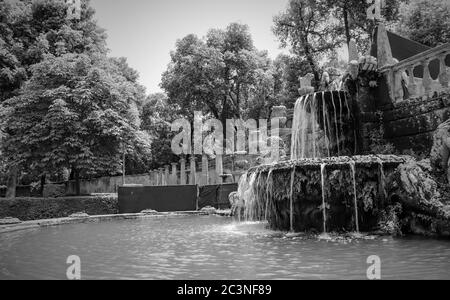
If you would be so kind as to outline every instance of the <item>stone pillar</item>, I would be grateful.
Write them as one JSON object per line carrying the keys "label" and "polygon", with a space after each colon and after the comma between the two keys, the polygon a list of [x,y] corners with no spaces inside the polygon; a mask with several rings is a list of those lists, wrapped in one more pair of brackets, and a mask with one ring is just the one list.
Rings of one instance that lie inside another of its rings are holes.
{"label": "stone pillar", "polygon": [[162,185],[166,186],[170,185],[170,166],[166,165],[165,167],[164,176],[164,184]]}
{"label": "stone pillar", "polygon": [[[377,39],[377,43],[378,47],[377,50],[378,62],[378,66],[380,69],[386,66],[391,65],[395,62],[393,57],[390,43],[386,29],[384,24],[380,23],[378,27]],[[393,103],[395,100],[395,79],[394,72],[391,70],[385,74],[390,98]]]}
{"label": "stone pillar", "polygon": [[216,181],[217,179],[216,183],[219,184],[223,184],[223,176],[222,178],[223,172],[223,156],[221,155],[217,155],[216,158]]}
{"label": "stone pillar", "polygon": [[207,155],[204,154],[202,157],[202,177],[201,184],[204,185],[208,185],[209,183],[209,170],[208,159]]}
{"label": "stone pillar", "polygon": [[150,186],[154,186],[155,184],[155,180],[153,179],[155,179],[153,170],[150,171],[148,177],[149,175],[149,184]]}
{"label": "stone pillar", "polygon": [[193,156],[191,156],[190,161],[190,173],[189,184],[191,185],[195,185],[197,184],[196,173],[196,158]]}
{"label": "stone pillar", "polygon": [[164,184],[164,170],[165,169],[161,168],[159,169],[158,170],[158,186],[163,186]]}
{"label": "stone pillar", "polygon": [[378,61],[379,68],[381,68],[391,64],[394,62],[390,43],[386,29],[384,24],[380,23],[378,27],[377,40],[378,47],[377,51]]}
{"label": "stone pillar", "polygon": [[186,161],[183,157],[180,161],[180,185],[186,185]]}
{"label": "stone pillar", "polygon": [[172,172],[171,181],[171,185],[178,185],[178,176],[177,167],[177,163],[173,163],[171,164],[172,166]]}
{"label": "stone pillar", "polygon": [[158,186],[158,182],[159,178],[158,180],[159,175],[158,170],[153,170],[154,178],[154,186]]}

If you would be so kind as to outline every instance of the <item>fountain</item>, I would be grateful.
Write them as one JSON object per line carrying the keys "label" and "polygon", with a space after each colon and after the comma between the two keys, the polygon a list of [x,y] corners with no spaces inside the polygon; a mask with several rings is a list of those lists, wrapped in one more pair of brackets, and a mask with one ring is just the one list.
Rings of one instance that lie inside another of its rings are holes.
{"label": "fountain", "polygon": [[238,195],[245,207],[245,221],[267,221],[271,229],[294,232],[315,232],[326,237],[329,232],[379,232],[391,234],[399,234],[391,228],[400,228],[404,232],[423,233],[450,236],[450,208],[448,201],[448,191],[444,191],[433,176],[429,162],[419,162],[408,156],[396,155],[364,154],[360,145],[368,143],[361,141],[361,116],[366,118],[367,114],[362,110],[364,98],[360,100],[361,95],[350,94],[346,91],[324,91],[301,96],[296,102],[293,112],[290,153],[291,160],[252,167],[241,179]]}
{"label": "fountain", "polygon": [[294,110],[294,116],[292,128],[291,159],[318,158],[354,154],[354,121],[346,93],[342,91],[334,91],[330,92],[322,92],[309,95],[303,96],[296,102]]}
{"label": "fountain", "polygon": [[321,183],[322,197],[322,201],[323,221],[323,233],[326,234],[327,232],[327,216],[326,212],[327,208],[326,203],[326,194],[325,185],[326,167],[326,163],[322,163],[321,166]]}

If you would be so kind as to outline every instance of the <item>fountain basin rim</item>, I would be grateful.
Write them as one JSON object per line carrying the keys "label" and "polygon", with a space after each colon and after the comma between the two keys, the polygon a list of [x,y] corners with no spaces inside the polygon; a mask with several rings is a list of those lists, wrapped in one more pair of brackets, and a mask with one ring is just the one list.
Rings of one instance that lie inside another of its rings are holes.
{"label": "fountain basin rim", "polygon": [[385,166],[397,166],[405,163],[413,158],[409,156],[383,155],[369,155],[365,156],[355,156],[349,157],[345,156],[328,158],[312,159],[304,159],[294,160],[273,164],[262,165],[249,169],[247,173],[255,173],[268,172],[271,170],[291,170],[294,168],[300,167],[304,169],[320,169],[323,164],[326,164],[326,167],[330,169],[347,169],[350,164],[353,163],[358,167],[365,167],[382,164]]}

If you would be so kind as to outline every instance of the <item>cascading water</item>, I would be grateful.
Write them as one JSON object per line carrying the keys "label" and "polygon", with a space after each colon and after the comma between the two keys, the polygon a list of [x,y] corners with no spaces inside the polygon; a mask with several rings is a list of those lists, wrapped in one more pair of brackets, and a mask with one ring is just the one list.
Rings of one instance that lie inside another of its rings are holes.
{"label": "cascading water", "polygon": [[356,177],[356,165],[354,161],[352,161],[349,163],[352,175],[353,188],[354,200],[355,218],[355,222],[356,232],[359,233],[360,231],[359,224],[359,220],[358,203],[357,196]]}
{"label": "cascading water", "polygon": [[378,158],[379,165],[380,181],[379,179],[380,185],[380,187],[382,192],[385,199],[388,197],[385,185],[386,179],[385,175],[383,161],[380,159],[382,158]]}
{"label": "cascading water", "polygon": [[326,196],[325,184],[326,170],[326,164],[324,163],[322,164],[321,165],[321,179],[322,197],[322,201],[323,221],[323,233],[326,234],[327,232],[327,215]]}
{"label": "cascading water", "polygon": [[[398,173],[398,166],[405,163],[405,158],[393,156],[356,156],[352,157],[340,156],[342,157],[319,159],[303,159],[295,161],[286,161],[271,165],[263,165],[252,168],[246,174],[241,177],[238,193],[244,213],[243,221],[267,221],[271,229],[287,231],[306,231],[313,230],[322,232],[325,239],[329,232],[354,232],[369,231],[379,225],[380,214],[384,213],[387,205],[382,196],[380,177],[393,178],[393,174]],[[364,192],[364,208],[359,199]]]}
{"label": "cascading water", "polygon": [[337,112],[336,105],[334,99],[334,95],[332,92],[331,97],[332,95],[332,101],[334,113],[334,121],[336,137],[337,151],[338,156],[340,156],[340,138],[338,122]]}
{"label": "cascading water", "polygon": [[[355,136],[354,120],[350,105],[345,92],[321,92],[301,97],[295,104],[292,128],[291,153],[291,161],[281,162],[274,165],[263,165],[252,169],[240,179],[238,195],[242,202],[245,221],[266,221],[274,228],[293,231],[298,228],[322,230],[325,237],[329,231],[343,229],[360,231],[356,176],[356,164],[360,162],[361,158],[346,156],[354,154]],[[349,163],[354,186],[348,188],[353,189],[354,221],[345,219],[349,214],[344,205],[346,193],[336,193],[336,187],[346,171]],[[321,212],[323,224],[317,217],[317,212]],[[361,218],[367,218],[366,214],[362,212]],[[384,167],[380,164],[381,173]],[[316,176],[320,169],[320,177]],[[333,198],[328,197],[333,192]],[[336,211],[342,215],[336,216]]]}
{"label": "cascading water", "polygon": [[352,154],[355,136],[351,110],[345,92],[320,92],[298,98],[294,108],[294,118],[292,128],[291,155],[291,160],[296,160],[310,158],[322,158],[326,157],[339,156],[343,154]]}
{"label": "cascading water", "polygon": [[273,181],[272,177],[273,169],[271,169],[268,174],[266,185],[266,197],[265,212],[264,217],[265,215],[265,221],[268,221],[269,203],[271,196],[272,189],[273,185]]}

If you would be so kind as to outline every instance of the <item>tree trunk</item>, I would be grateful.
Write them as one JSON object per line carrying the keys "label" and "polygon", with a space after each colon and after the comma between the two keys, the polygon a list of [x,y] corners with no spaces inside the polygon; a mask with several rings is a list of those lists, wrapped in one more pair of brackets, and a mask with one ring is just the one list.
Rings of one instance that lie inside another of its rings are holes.
{"label": "tree trunk", "polygon": [[10,199],[14,199],[16,197],[16,193],[17,181],[18,171],[17,167],[12,167],[9,174],[8,179],[7,185],[6,198]]}
{"label": "tree trunk", "polygon": [[351,40],[351,36],[349,22],[348,15],[348,11],[345,3],[344,2],[343,13],[344,22],[345,30],[346,40],[348,47],[349,45]]}
{"label": "tree trunk", "polygon": [[317,91],[320,87],[320,85],[321,77],[318,70],[313,54],[312,55],[311,50],[307,36],[305,36],[303,44],[305,56],[312,70],[314,77],[314,82],[313,86]]}

